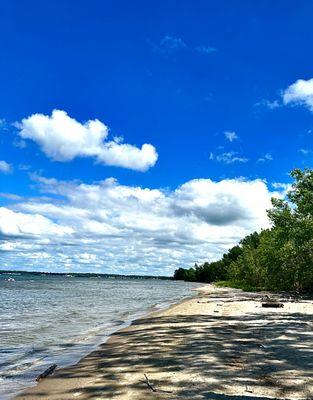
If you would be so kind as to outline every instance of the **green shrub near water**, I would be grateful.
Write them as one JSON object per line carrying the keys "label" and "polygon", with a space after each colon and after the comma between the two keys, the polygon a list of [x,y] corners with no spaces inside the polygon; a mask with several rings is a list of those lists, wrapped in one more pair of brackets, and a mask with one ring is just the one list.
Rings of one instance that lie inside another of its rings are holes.
{"label": "green shrub near water", "polygon": [[294,290],[302,292],[313,292],[313,170],[305,169],[306,170],[295,169],[291,174],[294,181],[284,200],[275,198],[272,199],[273,208],[267,211],[272,225],[271,229],[263,230],[259,233],[255,232],[244,238],[239,244],[228,251],[219,261],[209,262],[188,269],[180,268],[175,271],[174,279],[191,281],[208,282],[216,282],[220,281],[233,287],[254,289],[283,290]]}

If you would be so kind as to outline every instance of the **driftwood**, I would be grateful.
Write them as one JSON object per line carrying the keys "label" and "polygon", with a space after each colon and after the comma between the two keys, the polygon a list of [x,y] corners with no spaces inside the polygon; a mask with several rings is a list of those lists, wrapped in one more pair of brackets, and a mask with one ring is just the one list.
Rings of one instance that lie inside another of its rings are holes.
{"label": "driftwood", "polygon": [[38,382],[43,379],[47,377],[49,375],[53,373],[57,366],[56,364],[53,364],[37,377],[36,380]]}
{"label": "driftwood", "polygon": [[246,388],[246,392],[251,393],[253,393],[253,390],[248,389],[247,385],[245,386]]}
{"label": "driftwood", "polygon": [[145,374],[144,373],[145,381],[145,382],[150,389],[154,392],[170,393],[174,393],[171,391],[169,391],[155,388],[151,383],[147,375]]}
{"label": "driftwood", "polygon": [[279,302],[265,302],[267,303],[262,303],[262,307],[267,308],[283,308],[284,306],[284,304]]}
{"label": "driftwood", "polygon": [[149,379],[145,373],[144,376],[145,377],[147,386],[154,392],[158,392],[157,391],[156,387],[155,389],[154,386],[150,383]]}

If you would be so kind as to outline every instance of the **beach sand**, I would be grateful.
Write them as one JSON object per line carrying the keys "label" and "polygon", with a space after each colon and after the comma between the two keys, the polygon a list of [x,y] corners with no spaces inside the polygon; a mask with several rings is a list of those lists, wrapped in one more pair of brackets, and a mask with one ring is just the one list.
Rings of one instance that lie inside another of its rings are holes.
{"label": "beach sand", "polygon": [[[184,301],[165,310],[135,321],[132,325],[115,333],[104,345],[84,358],[77,364],[69,368],[57,370],[54,375],[43,380],[36,386],[25,391],[16,398],[20,400],[116,399],[123,400],[134,399],[138,400],[161,399],[196,399],[233,400],[282,398],[295,399],[311,399],[313,394],[313,302],[309,300],[293,302],[286,301],[284,307],[279,309],[261,307],[262,293],[247,293],[235,289],[219,288],[207,284],[200,290],[195,298]],[[152,388],[147,385],[144,374],[149,378]]]}

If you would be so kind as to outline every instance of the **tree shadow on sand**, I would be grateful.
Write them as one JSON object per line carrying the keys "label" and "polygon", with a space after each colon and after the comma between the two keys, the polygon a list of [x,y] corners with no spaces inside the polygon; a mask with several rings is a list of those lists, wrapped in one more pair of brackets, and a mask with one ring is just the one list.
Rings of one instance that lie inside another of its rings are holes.
{"label": "tree shadow on sand", "polygon": [[[61,370],[38,386],[37,390],[30,394],[24,393],[18,399],[45,399],[49,394],[49,399],[68,399],[76,397],[80,399],[118,399],[128,391],[131,399],[178,399],[249,400],[253,399],[266,400],[274,397],[258,397],[253,394],[263,389],[270,390],[276,397],[287,398],[293,393],[305,398],[312,396],[313,359],[312,354],[313,345],[311,316],[298,313],[286,313],[282,312],[245,314],[241,316],[213,315],[184,315],[149,317],[135,321],[128,329],[117,332],[112,336],[111,340],[86,357],[76,366]],[[154,392],[148,387],[144,379],[144,374],[148,375],[155,388],[173,392],[172,393]],[[240,388],[240,395],[228,394],[226,389],[234,385]],[[161,377],[155,372],[162,371]]]}

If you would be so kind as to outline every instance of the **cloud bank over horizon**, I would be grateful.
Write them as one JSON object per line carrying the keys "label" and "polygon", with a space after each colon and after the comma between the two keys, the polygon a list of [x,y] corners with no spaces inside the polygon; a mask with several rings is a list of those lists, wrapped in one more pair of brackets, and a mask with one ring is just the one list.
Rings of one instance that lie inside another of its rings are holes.
{"label": "cloud bank over horizon", "polygon": [[25,264],[28,270],[65,271],[89,271],[130,274],[135,273],[165,275],[171,275],[178,266],[191,266],[196,262],[202,262],[215,259],[249,233],[269,226],[266,211],[271,205],[270,198],[276,193],[270,191],[263,180],[226,179],[216,182],[209,179],[192,179],[172,191],[121,185],[113,177],[93,184],[74,181],[65,181],[34,175],[32,177],[42,195],[34,198],[12,198],[11,204],[0,208],[0,250],[2,254],[2,268],[23,269]]}

